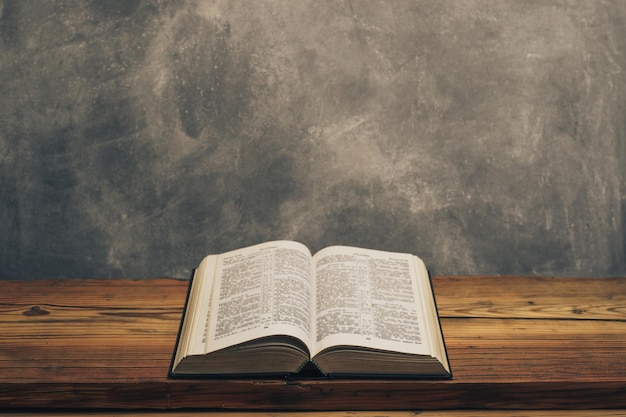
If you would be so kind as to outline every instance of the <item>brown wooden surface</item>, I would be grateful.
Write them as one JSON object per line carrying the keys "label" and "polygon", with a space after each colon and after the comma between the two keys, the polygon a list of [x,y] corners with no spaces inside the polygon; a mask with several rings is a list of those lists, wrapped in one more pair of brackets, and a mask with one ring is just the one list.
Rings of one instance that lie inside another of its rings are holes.
{"label": "brown wooden surface", "polygon": [[0,408],[78,408],[165,409],[354,410],[493,409],[626,409],[626,279],[541,278],[519,277],[434,277],[433,282],[454,378],[449,381],[397,381],[171,380],[167,375],[188,283],[173,279],[133,280],[55,280],[30,282],[0,281]]}
{"label": "brown wooden surface", "polygon": [[[89,413],[90,416],[112,417],[213,417],[217,416],[226,417],[247,417],[251,416],[258,417],[624,417],[624,410],[453,410],[431,411],[317,411],[310,412],[288,411],[277,412],[250,411],[219,411],[124,411],[106,412],[98,411]],[[77,412],[17,412],[2,415],[20,417],[75,417]]]}

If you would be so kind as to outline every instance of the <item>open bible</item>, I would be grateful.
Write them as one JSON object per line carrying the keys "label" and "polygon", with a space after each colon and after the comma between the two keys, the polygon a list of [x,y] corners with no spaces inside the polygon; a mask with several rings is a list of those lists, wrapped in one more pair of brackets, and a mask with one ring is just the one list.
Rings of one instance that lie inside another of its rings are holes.
{"label": "open bible", "polygon": [[306,375],[313,370],[321,375],[340,377],[371,377],[450,378],[451,373],[428,273],[424,263],[415,255],[341,246],[326,247],[314,255],[301,243],[290,241],[273,241],[204,258],[193,274],[170,371],[171,377],[216,376]]}

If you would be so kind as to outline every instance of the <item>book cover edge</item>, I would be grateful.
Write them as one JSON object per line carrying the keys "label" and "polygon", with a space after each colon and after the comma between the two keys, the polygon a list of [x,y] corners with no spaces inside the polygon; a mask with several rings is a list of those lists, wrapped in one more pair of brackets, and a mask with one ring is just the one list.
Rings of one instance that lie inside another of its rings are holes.
{"label": "book cover edge", "polygon": [[191,276],[189,280],[185,301],[178,329],[177,336],[172,355],[168,372],[168,378],[175,378],[181,375],[176,375],[174,369],[176,356],[179,346],[182,335],[183,327],[187,312],[192,286],[196,271],[195,267],[191,272]]}
{"label": "book cover edge", "polygon": [[426,268],[428,275],[430,290],[435,308],[439,330],[441,336],[444,349],[445,358],[449,374],[443,377],[445,379],[453,379],[453,371],[450,362],[449,358],[447,345],[445,339],[445,337],[441,323],[441,317],[439,313],[439,309],[437,303],[434,288],[432,276],[430,270]]}

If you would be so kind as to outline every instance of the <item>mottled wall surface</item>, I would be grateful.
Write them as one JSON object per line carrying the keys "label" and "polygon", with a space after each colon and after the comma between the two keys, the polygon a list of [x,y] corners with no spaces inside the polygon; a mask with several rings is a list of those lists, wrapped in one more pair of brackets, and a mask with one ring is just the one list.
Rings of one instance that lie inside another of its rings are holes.
{"label": "mottled wall surface", "polygon": [[329,244],[346,244],[416,253],[424,259],[434,274],[539,274],[603,276],[625,274],[626,78],[626,3],[622,1],[529,0],[259,1],[186,1],[182,0],[46,1],[0,0],[0,278],[87,277],[186,277],[203,256],[271,239],[296,239],[316,250]]}

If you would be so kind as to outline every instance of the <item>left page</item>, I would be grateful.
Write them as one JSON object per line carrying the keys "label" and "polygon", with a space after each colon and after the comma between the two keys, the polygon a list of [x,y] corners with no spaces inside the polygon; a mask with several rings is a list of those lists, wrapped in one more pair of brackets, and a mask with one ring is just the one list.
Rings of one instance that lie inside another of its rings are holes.
{"label": "left page", "polygon": [[194,276],[190,288],[186,305],[186,309],[180,332],[178,344],[174,361],[174,366],[178,365],[184,357],[192,355],[200,355],[205,353],[206,339],[205,328],[206,330],[206,318],[209,310],[214,281],[213,271],[215,270],[215,266],[217,255],[212,255],[204,258],[194,272]]}
{"label": "left page", "polygon": [[311,255],[309,250],[302,244],[290,241],[273,241],[225,253],[218,256],[213,273],[215,278],[212,298],[206,319],[205,339],[206,343],[205,353],[216,351],[227,347],[259,338],[274,335],[285,335],[294,337],[299,339],[311,349],[312,288]]}

